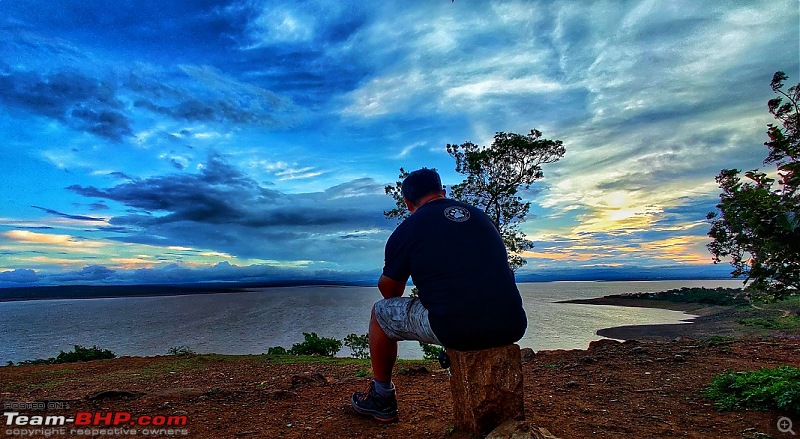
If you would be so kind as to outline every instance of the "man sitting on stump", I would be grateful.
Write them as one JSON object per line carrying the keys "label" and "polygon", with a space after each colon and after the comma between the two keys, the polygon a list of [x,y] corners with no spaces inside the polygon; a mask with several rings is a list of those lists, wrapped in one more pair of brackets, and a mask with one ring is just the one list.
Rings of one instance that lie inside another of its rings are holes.
{"label": "man sitting on stump", "polygon": [[[458,350],[478,350],[512,344],[522,337],[528,325],[522,302],[500,233],[489,217],[480,209],[445,197],[440,177],[435,170],[424,168],[409,174],[402,184],[402,195],[411,215],[397,227],[388,240],[385,249],[385,263],[378,287],[384,299],[377,302],[372,309],[369,331],[370,355],[374,377],[367,392],[355,392],[350,399],[355,412],[386,422],[398,421],[397,401],[391,375],[396,359],[399,340],[415,340]],[[418,298],[402,297],[409,275],[418,290]]]}

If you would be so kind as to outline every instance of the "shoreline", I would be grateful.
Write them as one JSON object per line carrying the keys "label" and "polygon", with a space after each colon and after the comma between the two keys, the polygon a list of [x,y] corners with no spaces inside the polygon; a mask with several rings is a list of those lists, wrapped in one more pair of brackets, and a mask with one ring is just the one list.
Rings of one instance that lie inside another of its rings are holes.
{"label": "shoreline", "polygon": [[740,310],[732,306],[710,306],[693,303],[679,303],[656,300],[624,297],[620,296],[606,296],[592,299],[576,299],[556,302],[556,303],[599,305],[663,309],[683,312],[691,316],[680,323],[651,324],[643,325],[626,325],[599,329],[595,332],[598,336],[620,340],[668,340],[680,337],[700,339],[714,337],[733,337],[738,338],[753,334],[738,323],[742,316]]}

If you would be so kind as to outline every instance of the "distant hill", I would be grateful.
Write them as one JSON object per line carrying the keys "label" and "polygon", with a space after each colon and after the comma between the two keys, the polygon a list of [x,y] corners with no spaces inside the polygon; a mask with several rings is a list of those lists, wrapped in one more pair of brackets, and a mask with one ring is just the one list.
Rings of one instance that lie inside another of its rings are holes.
{"label": "distant hill", "polygon": [[53,286],[22,287],[0,288],[0,302],[10,301],[56,299],[77,299],[129,297],[165,296],[221,293],[242,292],[257,288],[315,285],[345,286],[355,284],[350,282],[327,280],[282,280],[278,281],[269,281],[234,283],[229,282],[192,284],[156,284],[134,285],[75,285]]}

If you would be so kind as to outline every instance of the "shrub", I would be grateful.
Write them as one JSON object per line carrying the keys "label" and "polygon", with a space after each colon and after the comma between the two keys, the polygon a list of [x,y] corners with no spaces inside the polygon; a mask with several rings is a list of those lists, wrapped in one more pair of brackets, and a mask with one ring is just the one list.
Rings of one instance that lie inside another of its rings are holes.
{"label": "shrub", "polygon": [[427,360],[438,360],[439,355],[444,351],[443,347],[433,344],[423,343],[425,342],[419,342],[423,352],[423,358]]}
{"label": "shrub", "polygon": [[25,360],[17,363],[20,365],[56,364],[75,362],[97,360],[102,359],[111,359],[117,356],[109,350],[98,348],[100,347],[94,346],[88,348],[78,345],[74,345],[73,351],[69,352],[60,351],[59,356],[46,359]]}
{"label": "shrub", "polygon": [[755,371],[743,372],[735,372],[729,371],[714,378],[710,385],[704,392],[704,396],[713,400],[719,410],[732,410],[746,408],[752,408],[762,410],[779,409],[796,414],[800,414],[800,368],[788,366],[783,366],[774,369],[764,368]]}
{"label": "shrub", "polygon": [[74,350],[71,352],[60,351],[59,355],[55,359],[55,364],[103,359],[111,359],[117,357],[114,353],[106,349],[100,349],[99,347],[95,346],[88,348],[78,345],[74,345]]}
{"label": "shrub", "polygon": [[183,345],[179,345],[179,346],[170,347],[168,351],[169,356],[170,355],[193,355],[197,353],[187,346]]}
{"label": "shrub", "polygon": [[360,359],[369,359],[369,339],[368,334],[358,335],[353,333],[346,336],[343,342],[345,346],[351,349],[351,356]]}
{"label": "shrub", "polygon": [[335,355],[342,347],[342,341],[332,338],[320,337],[314,332],[310,333],[303,333],[305,339],[303,342],[294,344],[288,352],[293,355],[317,355],[331,357]]}

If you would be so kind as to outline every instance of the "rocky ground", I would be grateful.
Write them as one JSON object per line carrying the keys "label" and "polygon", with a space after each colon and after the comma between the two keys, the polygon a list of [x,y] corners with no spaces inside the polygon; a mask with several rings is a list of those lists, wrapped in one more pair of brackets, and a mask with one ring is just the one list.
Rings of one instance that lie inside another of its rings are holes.
{"label": "rocky ground", "polygon": [[[199,356],[130,357],[72,364],[0,368],[0,400],[7,402],[66,400],[70,408],[62,410],[22,410],[23,414],[74,414],[80,411],[100,412],[125,411],[137,416],[186,415],[188,436],[197,438],[350,437],[389,438],[417,437],[460,438],[465,436],[452,430],[452,412],[447,373],[431,362],[404,362],[398,364],[396,379],[401,417],[400,423],[386,425],[355,415],[348,406],[349,393],[367,388],[366,363],[352,360],[330,362],[315,361],[284,364],[285,359],[265,356]],[[776,429],[776,422],[784,413],[751,411],[719,412],[700,394],[714,376],[727,370],[746,370],[786,364],[800,366],[800,344],[797,340],[777,338],[736,340],[682,338],[674,341],[646,341],[620,342],[605,340],[593,343],[588,350],[541,351],[524,363],[526,412],[528,420],[562,438],[654,438],[658,437],[733,438],[791,437]]]}

